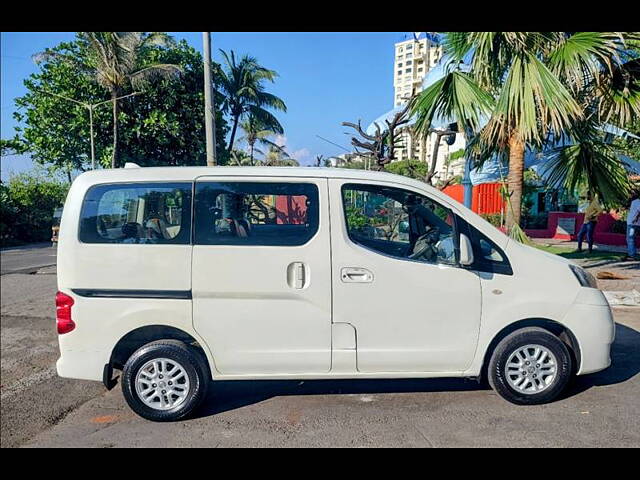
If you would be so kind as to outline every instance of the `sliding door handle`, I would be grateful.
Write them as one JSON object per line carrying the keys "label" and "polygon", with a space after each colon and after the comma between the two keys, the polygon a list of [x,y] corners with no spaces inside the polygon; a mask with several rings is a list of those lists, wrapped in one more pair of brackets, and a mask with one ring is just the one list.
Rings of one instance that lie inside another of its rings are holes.
{"label": "sliding door handle", "polygon": [[307,281],[307,268],[303,262],[294,262],[289,264],[287,268],[287,282],[290,287],[296,289],[300,289],[304,288]]}

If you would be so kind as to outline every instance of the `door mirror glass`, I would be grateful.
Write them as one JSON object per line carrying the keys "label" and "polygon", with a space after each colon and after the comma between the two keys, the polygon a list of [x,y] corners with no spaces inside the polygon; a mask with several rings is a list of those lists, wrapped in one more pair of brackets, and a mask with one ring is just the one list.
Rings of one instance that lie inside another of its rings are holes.
{"label": "door mirror glass", "polygon": [[466,235],[462,234],[460,236],[460,264],[466,266],[473,264],[474,259],[472,245],[470,239]]}

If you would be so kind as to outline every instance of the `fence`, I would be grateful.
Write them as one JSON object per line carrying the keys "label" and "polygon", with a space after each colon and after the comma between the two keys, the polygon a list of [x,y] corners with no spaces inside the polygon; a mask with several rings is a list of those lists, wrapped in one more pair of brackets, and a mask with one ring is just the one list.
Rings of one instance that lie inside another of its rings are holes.
{"label": "fence", "polygon": [[[471,209],[478,214],[499,214],[505,207],[505,202],[500,194],[500,183],[486,183],[473,186],[472,201],[472,205]],[[450,185],[443,190],[443,192],[460,203],[463,203],[464,195],[464,189],[463,185]]]}

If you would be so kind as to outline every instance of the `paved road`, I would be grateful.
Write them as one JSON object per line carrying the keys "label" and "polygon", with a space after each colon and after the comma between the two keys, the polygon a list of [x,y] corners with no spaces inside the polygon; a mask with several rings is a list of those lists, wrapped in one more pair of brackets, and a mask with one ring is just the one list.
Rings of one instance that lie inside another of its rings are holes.
{"label": "paved road", "polygon": [[0,274],[3,275],[11,273],[31,273],[36,271],[42,267],[55,265],[56,261],[56,248],[51,246],[51,243],[44,243],[2,250],[0,253]]}
{"label": "paved road", "polygon": [[55,375],[54,364],[58,354],[53,315],[53,297],[56,288],[54,273],[46,274],[11,274],[2,276],[1,357],[1,446],[439,446],[640,446],[640,312],[638,308],[616,309],[617,335],[613,350],[613,366],[604,372],[577,379],[564,399],[548,405],[521,408],[507,403],[490,390],[480,388],[472,381],[444,379],[427,380],[274,382],[215,382],[204,406],[193,420],[168,424],[151,423],[135,416],[124,403],[119,386],[107,393],[100,383],[61,379]]}

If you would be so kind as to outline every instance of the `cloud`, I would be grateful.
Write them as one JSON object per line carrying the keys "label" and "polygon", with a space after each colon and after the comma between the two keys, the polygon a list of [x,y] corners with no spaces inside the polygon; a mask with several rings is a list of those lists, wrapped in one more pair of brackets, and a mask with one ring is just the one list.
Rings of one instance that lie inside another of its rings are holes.
{"label": "cloud", "polygon": [[274,143],[281,147],[285,147],[287,143],[287,137],[283,135],[277,134],[274,140]]}
{"label": "cloud", "polygon": [[303,148],[292,152],[290,156],[295,159],[299,162],[302,163],[303,160],[310,157],[311,153],[307,148]]}

